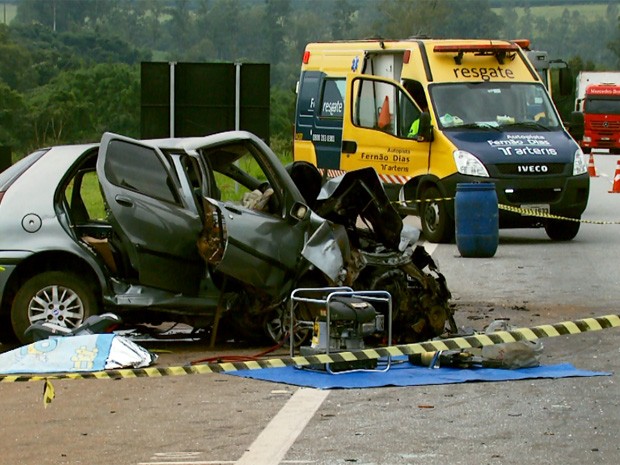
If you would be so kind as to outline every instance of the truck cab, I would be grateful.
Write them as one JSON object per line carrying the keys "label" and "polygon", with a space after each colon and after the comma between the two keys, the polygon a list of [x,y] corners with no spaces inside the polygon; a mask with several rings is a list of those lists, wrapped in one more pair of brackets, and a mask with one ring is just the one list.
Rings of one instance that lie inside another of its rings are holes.
{"label": "truck cab", "polygon": [[550,239],[569,240],[577,234],[580,222],[551,219],[549,214],[579,219],[587,204],[589,185],[586,161],[580,148],[567,133],[544,85],[519,43],[493,40],[448,40],[414,39],[404,41],[372,40],[307,44],[303,58],[297,98],[294,150],[295,159],[313,163],[327,176],[335,176],[347,171],[370,166],[377,171],[392,199],[398,202],[402,213],[420,215],[424,237],[431,242],[448,242],[454,238],[454,199],[458,183],[483,182],[494,183],[499,203],[542,212],[538,217],[501,209],[500,227],[545,227]]}
{"label": "truck cab", "polygon": [[593,84],[586,88],[583,104],[584,133],[580,144],[585,152],[589,152],[593,149],[607,149],[612,153],[620,153],[620,85],[610,84]]}

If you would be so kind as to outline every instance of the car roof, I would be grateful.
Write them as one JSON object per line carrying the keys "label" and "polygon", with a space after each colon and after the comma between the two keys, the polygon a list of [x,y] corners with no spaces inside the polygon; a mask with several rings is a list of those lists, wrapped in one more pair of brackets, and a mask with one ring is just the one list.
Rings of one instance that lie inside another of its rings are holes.
{"label": "car roof", "polygon": [[227,131],[219,133],[197,137],[186,137],[170,138],[150,139],[138,140],[142,143],[163,149],[174,149],[195,150],[206,146],[217,145],[221,143],[246,140],[261,141],[258,137],[251,133],[246,131]]}

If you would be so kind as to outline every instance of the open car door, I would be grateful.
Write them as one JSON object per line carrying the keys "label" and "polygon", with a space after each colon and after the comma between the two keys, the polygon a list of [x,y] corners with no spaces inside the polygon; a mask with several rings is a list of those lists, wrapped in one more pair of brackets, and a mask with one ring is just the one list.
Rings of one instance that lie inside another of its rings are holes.
{"label": "open car door", "polygon": [[378,77],[350,73],[346,80],[346,109],[344,113],[344,120],[342,138],[342,154],[340,169],[348,171],[372,166],[383,178],[401,182],[411,177],[428,173],[429,142],[420,142],[409,136],[414,121],[419,118],[421,111],[414,103],[403,87],[393,81]]}
{"label": "open car door", "polygon": [[101,141],[97,164],[97,172],[101,188],[107,204],[109,220],[113,228],[123,264],[122,270],[123,278],[140,285],[157,288],[190,296],[197,295],[201,278],[205,272],[205,265],[197,252],[196,241],[202,227],[202,220],[193,197],[188,192],[188,173],[184,170],[174,168],[182,165],[181,157],[191,157],[183,151],[163,151],[156,146],[111,133],[105,133]]}

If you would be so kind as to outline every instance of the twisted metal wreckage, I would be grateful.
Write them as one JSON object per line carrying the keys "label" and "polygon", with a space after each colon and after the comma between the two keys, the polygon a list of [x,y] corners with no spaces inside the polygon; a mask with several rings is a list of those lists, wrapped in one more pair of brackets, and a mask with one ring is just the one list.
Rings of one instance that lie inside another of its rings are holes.
{"label": "twisted metal wreckage", "polygon": [[[418,229],[404,224],[399,214],[389,200],[375,171],[371,168],[349,172],[337,178],[323,180],[316,167],[304,162],[296,162],[286,168],[311,210],[301,209],[295,214],[300,217],[310,217],[311,228],[285,295],[289,295],[294,288],[330,286],[347,286],[357,290],[386,290],[393,298],[393,341],[400,343],[423,341],[441,335],[448,329],[453,333],[457,332],[449,300],[451,296],[444,277],[423,247],[415,244],[421,234]],[[268,314],[266,326],[268,334],[277,342],[286,337],[290,324],[286,305],[280,293],[274,295],[254,286],[249,278],[238,288],[239,282],[244,282],[244,274],[235,272],[235,291],[228,293],[226,308],[230,315],[236,328],[246,334],[250,331],[260,332],[260,315]],[[205,225],[198,241],[200,254],[210,267],[218,267],[222,262],[227,242],[235,241],[222,208],[216,201],[204,199]],[[295,341],[300,344],[309,337],[308,323],[317,318],[317,310],[307,305],[299,304],[295,312]],[[245,201],[245,205],[260,209],[267,203],[270,192],[265,190],[265,194]],[[387,316],[387,309],[379,309]]]}

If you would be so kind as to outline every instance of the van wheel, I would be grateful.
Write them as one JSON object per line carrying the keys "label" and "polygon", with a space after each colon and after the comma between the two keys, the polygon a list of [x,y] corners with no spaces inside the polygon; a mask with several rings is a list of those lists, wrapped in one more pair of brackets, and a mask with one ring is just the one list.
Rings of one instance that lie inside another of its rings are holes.
{"label": "van wheel", "polygon": [[555,241],[570,241],[576,236],[580,228],[580,221],[570,221],[551,219],[545,223],[545,230],[549,238]]}
{"label": "van wheel", "polygon": [[440,192],[436,187],[430,187],[424,191],[420,217],[424,236],[429,242],[438,243],[444,243],[452,241],[454,234],[454,221],[448,212],[448,208],[453,205],[452,201],[442,200]]}
{"label": "van wheel", "polygon": [[17,292],[11,308],[11,320],[14,333],[21,343],[33,342],[24,337],[25,330],[32,324],[39,322],[47,322],[72,329],[82,324],[87,317],[99,313],[94,293],[84,280],[75,274],[57,271],[51,271],[39,274],[26,281]]}

